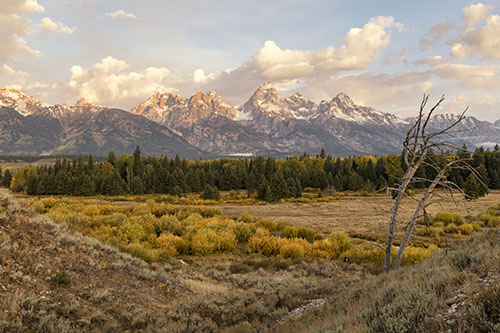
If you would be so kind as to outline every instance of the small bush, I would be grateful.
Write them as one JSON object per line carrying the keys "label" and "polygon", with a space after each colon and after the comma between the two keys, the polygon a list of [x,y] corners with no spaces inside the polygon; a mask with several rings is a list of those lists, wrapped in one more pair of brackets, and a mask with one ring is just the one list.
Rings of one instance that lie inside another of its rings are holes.
{"label": "small bush", "polygon": [[57,284],[62,285],[69,285],[71,281],[70,277],[69,276],[66,271],[57,271],[51,278],[52,281]]}
{"label": "small bush", "polygon": [[155,241],[157,247],[161,249],[165,250],[172,256],[176,256],[178,253],[177,248],[179,241],[180,243],[181,238],[171,233],[162,233]]}
{"label": "small bush", "polygon": [[220,244],[219,238],[215,231],[208,229],[202,229],[195,234],[192,239],[191,243],[191,247],[193,254],[198,255],[205,255],[213,253],[219,248]]}
{"label": "small bush", "polygon": [[458,214],[447,212],[443,211],[445,212],[439,212],[434,219],[434,222],[443,222],[445,226],[452,223],[456,225],[460,225],[464,223],[464,220],[462,216]]}
{"label": "small bush", "polygon": [[469,252],[470,251],[464,250],[459,250],[452,252],[450,255],[450,260],[451,264],[460,270],[464,270],[470,267],[475,260],[476,262],[476,255]]}
{"label": "small bush", "polygon": [[291,259],[296,259],[303,258],[305,254],[305,250],[303,245],[296,243],[289,243],[281,246],[280,251],[280,255],[282,258]]}
{"label": "small bush", "polygon": [[253,223],[255,222],[255,218],[250,214],[246,211],[244,211],[237,220],[239,222],[249,223]]}
{"label": "small bush", "polygon": [[458,233],[459,229],[456,224],[452,223],[450,223],[446,225],[445,229],[444,229],[446,233],[448,233],[453,234]]}
{"label": "small bush", "polygon": [[460,226],[460,233],[463,235],[469,235],[473,233],[474,229],[475,228],[471,225],[473,224],[464,224]]}
{"label": "small bush", "polygon": [[492,285],[492,286],[485,288],[475,295],[470,306],[467,307],[467,310],[464,316],[459,317],[459,319],[462,323],[462,327],[471,332],[500,332],[500,285]]}
{"label": "small bush", "polygon": [[240,223],[235,223],[233,226],[232,231],[236,237],[236,238],[239,243],[243,243],[248,241],[248,239],[256,233],[256,226],[245,223],[239,222]]}

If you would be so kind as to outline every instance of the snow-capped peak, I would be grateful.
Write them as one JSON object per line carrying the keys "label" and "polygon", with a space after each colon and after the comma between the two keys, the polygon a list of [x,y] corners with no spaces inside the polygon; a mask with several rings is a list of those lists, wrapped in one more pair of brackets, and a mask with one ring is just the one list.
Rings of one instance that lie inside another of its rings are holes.
{"label": "snow-capped peak", "polygon": [[346,106],[353,106],[355,105],[351,98],[346,94],[342,92],[339,92],[333,99],[333,101],[337,101],[336,102]]}
{"label": "snow-capped peak", "polygon": [[27,116],[36,113],[39,109],[49,107],[49,104],[44,103],[32,96],[29,96],[17,90],[11,86],[5,86],[0,89],[0,106],[9,107],[14,109],[18,112],[24,116]]}

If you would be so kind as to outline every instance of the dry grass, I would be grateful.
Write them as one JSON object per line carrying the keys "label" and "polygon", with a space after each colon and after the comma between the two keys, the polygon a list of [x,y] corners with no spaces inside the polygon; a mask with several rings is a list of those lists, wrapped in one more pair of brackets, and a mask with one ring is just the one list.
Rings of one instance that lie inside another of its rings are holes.
{"label": "dry grass", "polygon": [[[344,231],[351,235],[357,235],[370,239],[384,241],[387,230],[387,224],[390,217],[391,202],[387,197],[380,195],[370,197],[354,196],[346,197],[342,200],[323,203],[308,203],[304,204],[286,203],[257,206],[253,205],[221,204],[223,215],[230,217],[240,216],[244,211],[258,218],[276,219],[294,226],[306,226],[327,233],[334,231]],[[467,202],[467,209],[463,206],[463,201],[459,201],[457,206],[449,196],[440,204],[432,205],[427,212],[434,215],[441,211],[449,211],[457,213],[463,216],[472,215],[477,215],[488,207],[500,203],[500,191],[493,191],[489,194],[475,201]],[[412,200],[406,199],[403,203],[401,213],[402,221],[410,218],[416,203]],[[415,240],[429,241],[429,237],[420,237],[416,236]],[[397,233],[399,237],[403,233]]]}

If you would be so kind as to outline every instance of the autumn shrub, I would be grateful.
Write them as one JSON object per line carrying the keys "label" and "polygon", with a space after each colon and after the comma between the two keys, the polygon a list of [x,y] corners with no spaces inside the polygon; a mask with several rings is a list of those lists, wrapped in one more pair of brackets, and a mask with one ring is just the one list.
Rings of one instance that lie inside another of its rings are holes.
{"label": "autumn shrub", "polygon": [[159,248],[165,250],[172,256],[176,256],[178,253],[177,248],[178,244],[181,240],[181,238],[171,233],[162,233],[155,241],[155,245]]}
{"label": "autumn shrub", "polygon": [[460,225],[464,223],[464,219],[461,215],[449,212],[444,211],[436,214],[435,219],[434,217],[434,222],[443,222],[445,226],[452,223],[456,225]]}
{"label": "autumn shrub", "polygon": [[371,265],[380,266],[384,262],[384,258],[385,254],[384,250],[380,248],[373,248],[371,249],[360,246],[355,246],[345,252],[344,256],[348,258],[350,262],[359,263],[359,264],[364,263],[373,264]]}
{"label": "autumn shrub", "polygon": [[473,224],[464,224],[460,226],[460,233],[463,235],[469,235],[473,233],[474,229],[475,228],[471,225]]}
{"label": "autumn shrub", "polygon": [[422,228],[418,230],[417,230],[416,234],[420,236],[429,236],[434,237],[437,239],[439,239],[444,233],[443,229],[434,226],[428,227],[426,226]]}
{"label": "autumn shrub", "polygon": [[284,244],[280,247],[280,255],[282,258],[291,259],[296,259],[303,258],[305,254],[305,250],[303,245],[295,242],[292,242]]}
{"label": "autumn shrub", "polygon": [[251,223],[255,222],[255,218],[250,214],[246,211],[244,211],[240,216],[237,220],[239,222]]}
{"label": "autumn shrub", "polygon": [[483,222],[485,226],[490,227],[495,227],[500,226],[500,216],[497,216],[491,215],[486,212],[485,213],[481,213],[478,218],[480,220],[479,221]]}
{"label": "autumn shrub", "polygon": [[221,251],[222,252],[230,251],[236,248],[237,242],[237,240],[234,234],[228,231],[223,231],[218,235],[219,237],[219,243],[217,250]]}
{"label": "autumn shrub", "polygon": [[444,230],[447,233],[454,234],[459,232],[459,229],[455,223],[451,223],[447,224]]}
{"label": "autumn shrub", "polygon": [[305,239],[310,242],[312,242],[316,239],[318,238],[318,233],[314,230],[310,228],[306,227],[300,227],[286,226],[283,230],[283,235],[288,238],[301,238]]}
{"label": "autumn shrub", "polygon": [[421,262],[430,256],[432,252],[436,250],[438,248],[434,245],[432,245],[427,248],[413,247],[407,247],[404,252],[402,258],[401,265],[408,265],[408,264],[412,265],[416,263]]}
{"label": "autumn shrub", "polygon": [[218,236],[215,231],[208,229],[200,229],[193,237],[191,243],[191,249],[194,255],[205,255],[210,254],[216,252],[220,245],[220,240]]}
{"label": "autumn shrub", "polygon": [[273,221],[268,219],[260,219],[256,221],[256,226],[258,227],[262,227],[270,231],[271,232],[281,232],[285,229],[286,225],[282,222],[278,220]]}
{"label": "autumn shrub", "polygon": [[153,223],[156,234],[160,234],[163,232],[168,232],[173,234],[177,236],[181,236],[183,234],[184,230],[184,229],[177,217],[173,215],[164,215],[154,221]]}
{"label": "autumn shrub", "polygon": [[329,235],[328,240],[333,243],[332,244],[333,248],[333,253],[335,253],[339,255],[344,252],[349,250],[352,247],[349,236],[344,232],[333,232]]}
{"label": "autumn shrub", "polygon": [[260,253],[266,256],[277,255],[280,253],[280,248],[283,243],[283,239],[279,237],[275,236],[266,236],[260,237],[254,234],[248,241],[248,253]]}
{"label": "autumn shrub", "polygon": [[243,243],[248,241],[248,239],[256,233],[256,229],[255,225],[241,222],[236,222],[232,227],[232,231],[236,237],[236,238],[239,243]]}

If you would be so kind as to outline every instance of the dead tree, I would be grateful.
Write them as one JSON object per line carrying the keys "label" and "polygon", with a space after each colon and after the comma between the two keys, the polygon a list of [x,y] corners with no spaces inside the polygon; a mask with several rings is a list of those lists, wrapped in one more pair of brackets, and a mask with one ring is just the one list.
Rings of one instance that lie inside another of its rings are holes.
{"label": "dead tree", "polygon": [[[405,250],[412,235],[417,220],[428,206],[442,199],[442,195],[436,192],[436,188],[441,188],[448,191],[452,197],[458,192],[464,197],[463,191],[454,183],[447,179],[448,172],[453,168],[463,168],[468,170],[479,179],[479,175],[468,163],[470,159],[450,154],[450,150],[458,147],[441,139],[446,135],[470,130],[457,130],[456,126],[465,119],[467,108],[459,115],[457,119],[444,128],[428,133],[429,122],[434,112],[444,100],[444,95],[428,112],[424,111],[428,101],[429,95],[424,95],[418,116],[408,131],[403,144],[403,157],[406,167],[406,171],[395,188],[390,188],[388,192],[395,194],[393,200],[385,250],[384,271],[388,272],[391,267],[391,252],[395,235],[395,230],[399,222],[398,217],[399,211],[403,198],[409,196],[417,201],[417,206],[411,218],[403,229],[404,235],[399,247],[394,264],[394,269],[399,267]],[[410,185],[421,181],[427,185],[423,195],[418,198],[409,195],[407,190]],[[417,177],[415,172],[422,167],[429,167],[436,171],[436,176],[432,179]]]}

